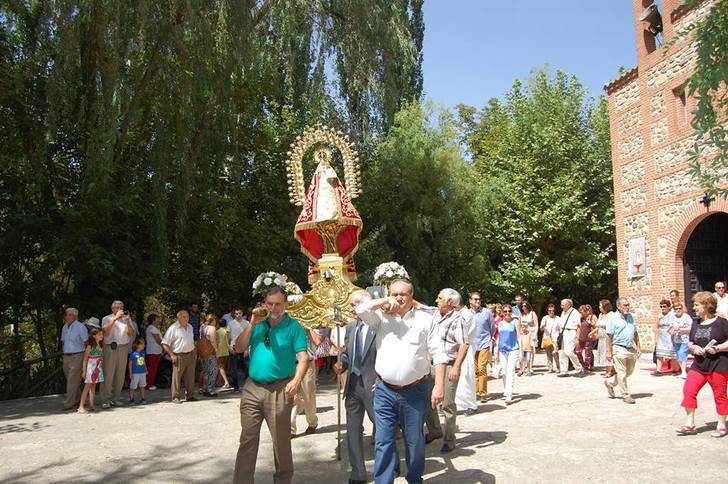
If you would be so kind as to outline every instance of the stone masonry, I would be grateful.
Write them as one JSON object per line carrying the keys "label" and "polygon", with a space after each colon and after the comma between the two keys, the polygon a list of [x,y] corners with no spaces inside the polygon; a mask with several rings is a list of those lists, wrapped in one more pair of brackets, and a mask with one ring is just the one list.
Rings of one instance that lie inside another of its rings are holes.
{"label": "stone masonry", "polygon": [[[639,326],[643,349],[651,351],[654,345],[652,329],[658,320],[660,299],[667,296],[671,289],[677,289],[684,295],[682,256],[680,244],[690,233],[690,217],[698,217],[701,188],[689,175],[690,152],[696,143],[688,119],[696,101],[684,95],[684,86],[693,68],[696,56],[696,44],[689,36],[681,39],[668,49],[656,47],[639,18],[645,7],[653,2],[645,0],[632,0],[638,65],[605,86],[609,101],[615,199],[619,293],[629,298]],[[710,11],[712,1],[706,1],[692,10],[681,4],[679,0],[663,0],[661,4],[664,44],[670,43],[677,31],[702,18]],[[628,244],[630,240],[645,236],[645,275],[634,279],[629,278]]]}

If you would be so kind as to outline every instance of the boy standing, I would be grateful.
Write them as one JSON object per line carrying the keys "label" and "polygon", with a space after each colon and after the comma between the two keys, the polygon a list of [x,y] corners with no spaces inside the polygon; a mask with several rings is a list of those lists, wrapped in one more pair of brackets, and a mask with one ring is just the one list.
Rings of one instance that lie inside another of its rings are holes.
{"label": "boy standing", "polygon": [[146,379],[147,371],[145,359],[145,341],[139,337],[134,343],[133,350],[129,355],[129,373],[131,377],[129,388],[129,403],[135,403],[135,389],[141,388],[141,404],[146,404]]}

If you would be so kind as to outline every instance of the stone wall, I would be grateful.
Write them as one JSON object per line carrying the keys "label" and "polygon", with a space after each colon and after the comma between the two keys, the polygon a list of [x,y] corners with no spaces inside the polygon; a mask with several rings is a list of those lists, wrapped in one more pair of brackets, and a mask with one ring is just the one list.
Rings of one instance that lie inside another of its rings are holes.
{"label": "stone wall", "polygon": [[682,74],[692,70],[697,53],[697,44],[693,42],[681,48],[650,69],[647,74],[647,85],[651,88],[658,87]]}
{"label": "stone wall", "polygon": [[638,106],[637,108],[630,110],[619,116],[617,123],[617,128],[619,133],[623,134],[628,131],[641,128],[642,126],[642,121],[640,109]]}
{"label": "stone wall", "polygon": [[661,144],[668,139],[668,126],[667,119],[663,118],[655,123],[651,127],[651,141],[653,146]]}
{"label": "stone wall", "polygon": [[654,151],[655,167],[658,173],[669,171],[687,162],[689,158],[689,152],[694,145],[694,137],[687,137]]}
{"label": "stone wall", "polygon": [[638,79],[634,79],[624,86],[622,88],[619,92],[615,94],[615,107],[617,111],[619,111],[639,101],[640,91]]}
{"label": "stone wall", "polygon": [[629,212],[645,208],[647,199],[647,192],[645,187],[638,187],[622,192],[621,195],[622,207],[625,212]]}
{"label": "stone wall", "polygon": [[651,114],[653,118],[657,118],[665,114],[666,110],[666,104],[665,95],[664,91],[662,91],[652,97],[650,106],[651,108]]}
{"label": "stone wall", "polygon": [[659,178],[655,180],[655,196],[658,200],[662,200],[693,192],[699,192],[702,188],[692,178],[688,172],[688,168],[678,172]]}
{"label": "stone wall", "polygon": [[689,206],[695,202],[691,198],[686,200],[683,200],[659,207],[658,212],[658,218],[659,228],[663,230],[670,228],[685,210]]}
{"label": "stone wall", "polygon": [[641,154],[644,146],[644,142],[641,133],[637,133],[618,141],[618,155],[621,160],[623,160],[637,156]]}
{"label": "stone wall", "polygon": [[692,23],[698,21],[702,19],[707,15],[711,8],[713,1],[709,1],[704,3],[698,7],[691,9],[684,15],[677,20],[674,24],[675,32],[679,32],[686,27]]}
{"label": "stone wall", "polygon": [[646,236],[648,231],[648,216],[646,211],[635,215],[625,217],[624,219],[625,239],[628,240]]}
{"label": "stone wall", "polygon": [[633,185],[642,182],[644,178],[644,174],[645,170],[644,163],[641,159],[639,159],[622,166],[621,172],[622,174],[622,184],[626,186]]}

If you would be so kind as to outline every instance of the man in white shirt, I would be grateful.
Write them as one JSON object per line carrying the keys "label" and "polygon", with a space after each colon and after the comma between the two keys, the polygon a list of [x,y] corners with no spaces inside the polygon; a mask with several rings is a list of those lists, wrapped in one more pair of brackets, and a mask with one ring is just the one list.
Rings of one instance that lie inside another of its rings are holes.
{"label": "man in white shirt", "polygon": [[717,305],[716,314],[724,318],[728,318],[728,294],[726,291],[726,281],[717,281],[715,284],[715,291],[714,295],[717,299],[718,303]]}
{"label": "man in white shirt", "polygon": [[[447,357],[445,376],[444,397],[442,408],[445,419],[444,442],[440,452],[447,453],[455,449],[455,435],[457,410],[455,402],[456,393],[462,365],[469,348],[469,342],[465,327],[466,323],[461,312],[457,308],[460,303],[460,296],[458,292],[450,288],[441,290],[436,300],[438,309],[433,315],[433,321],[437,328],[438,342]],[[443,430],[440,424],[437,408],[431,408],[426,419],[427,431],[426,442],[443,435]]]}
{"label": "man in white shirt", "polygon": [[65,322],[61,331],[61,337],[63,353],[63,369],[65,377],[67,381],[66,392],[66,399],[63,406],[63,410],[70,410],[78,407],[80,399],[80,389],[83,359],[85,348],[85,344],[88,338],[88,330],[78,319],[78,310],[75,308],[67,308],[64,315]]}
{"label": "man in white shirt", "polygon": [[[401,421],[407,453],[408,482],[421,482],[425,464],[423,424],[430,406],[435,407],[443,401],[444,391],[445,368],[448,358],[438,340],[438,333],[430,313],[413,307],[413,285],[407,280],[395,280],[389,286],[390,297],[363,302],[356,309],[357,316],[371,327],[376,333],[377,354],[375,368],[378,378],[374,399],[374,407],[376,424],[375,451],[375,482],[392,483],[395,477],[396,441],[395,437],[397,428]],[[428,399],[431,359],[436,367],[434,386],[431,399]]]}
{"label": "man in white shirt", "polygon": [[562,312],[559,321],[559,326],[562,339],[559,352],[560,368],[560,373],[556,376],[563,377],[568,376],[568,370],[569,360],[573,363],[574,369],[578,371],[577,376],[581,377],[585,376],[585,372],[578,360],[575,350],[577,338],[577,333],[581,320],[581,315],[573,306],[573,301],[570,299],[562,299],[561,304]]}
{"label": "man in white shirt", "polygon": [[177,312],[177,320],[167,330],[162,340],[162,346],[171,359],[173,367],[171,394],[173,403],[181,403],[180,396],[180,390],[181,380],[184,379],[186,395],[186,402],[195,401],[194,392],[194,382],[196,359],[196,353],[193,328],[189,321],[189,313],[185,308]]}
{"label": "man in white shirt", "polygon": [[105,379],[101,386],[101,393],[103,401],[102,408],[107,409],[113,406],[119,406],[123,405],[120,400],[121,391],[125,380],[129,352],[131,351],[131,339],[134,333],[134,326],[128,313],[124,309],[124,302],[117,300],[111,304],[111,313],[102,319],[102,329],[104,333],[103,362],[104,375]]}
{"label": "man in white shirt", "polygon": [[233,391],[238,392],[240,388],[239,370],[242,366],[243,372],[243,379],[246,379],[248,375],[248,362],[249,358],[243,353],[236,353],[235,348],[235,343],[238,338],[249,325],[249,321],[243,317],[243,309],[237,306],[233,311],[233,318],[226,324],[229,332],[229,348],[230,356],[228,364],[228,375],[231,381],[233,387]]}

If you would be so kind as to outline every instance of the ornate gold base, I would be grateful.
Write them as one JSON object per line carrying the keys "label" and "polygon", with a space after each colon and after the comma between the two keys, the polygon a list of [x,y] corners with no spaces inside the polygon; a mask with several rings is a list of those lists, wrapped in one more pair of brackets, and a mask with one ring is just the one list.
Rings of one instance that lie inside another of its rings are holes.
{"label": "ornate gold base", "polygon": [[301,300],[289,306],[287,310],[290,315],[296,319],[306,328],[333,327],[339,324],[345,324],[355,319],[355,315],[350,311],[350,298],[355,291],[360,289],[352,283],[346,275],[343,259],[337,254],[323,254],[318,263],[318,274],[309,291],[304,294]]}

